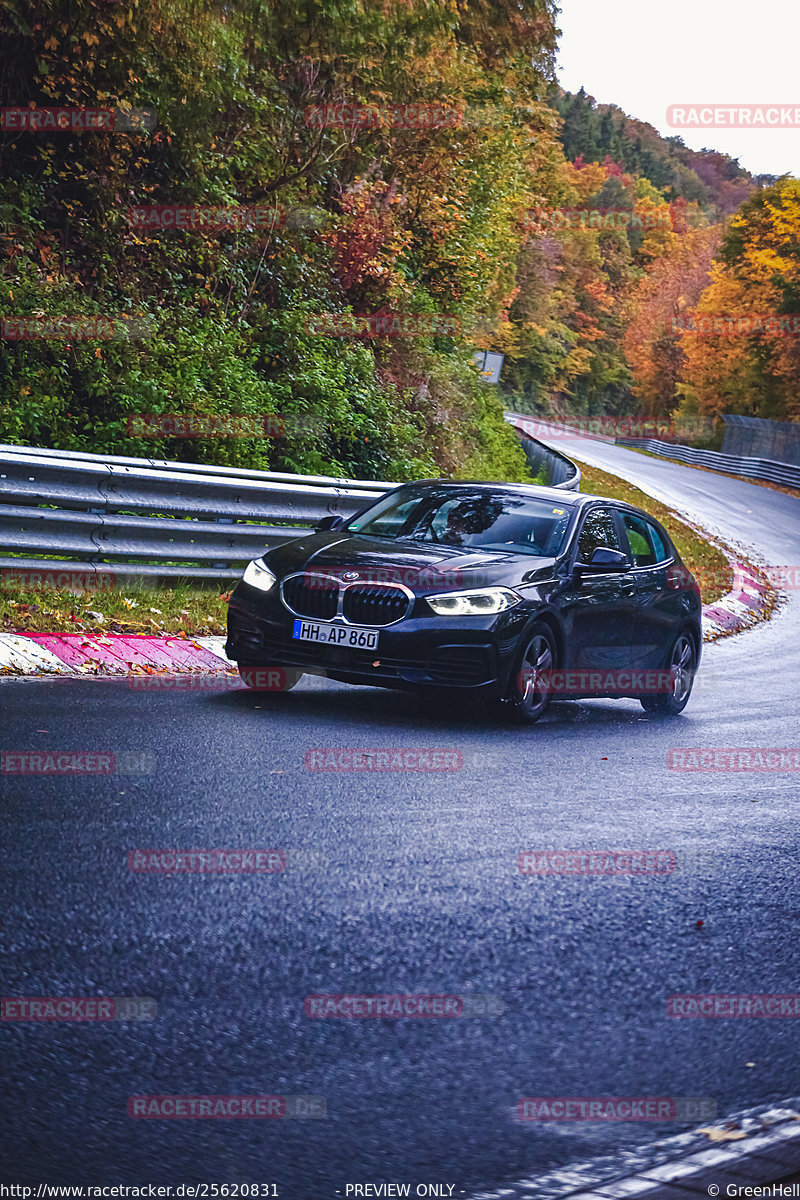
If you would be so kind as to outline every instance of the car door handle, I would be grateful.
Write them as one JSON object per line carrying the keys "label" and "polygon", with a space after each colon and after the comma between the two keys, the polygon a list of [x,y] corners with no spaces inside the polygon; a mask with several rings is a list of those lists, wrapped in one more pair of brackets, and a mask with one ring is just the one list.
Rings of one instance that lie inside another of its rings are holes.
{"label": "car door handle", "polygon": [[630,596],[634,595],[637,589],[635,583],[632,581],[622,581],[622,588],[623,594]]}

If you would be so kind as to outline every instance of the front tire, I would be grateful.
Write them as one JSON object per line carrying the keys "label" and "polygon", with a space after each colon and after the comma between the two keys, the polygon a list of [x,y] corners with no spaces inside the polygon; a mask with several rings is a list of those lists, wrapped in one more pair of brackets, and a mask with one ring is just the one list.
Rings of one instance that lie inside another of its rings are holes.
{"label": "front tire", "polygon": [[671,674],[671,691],[640,697],[640,703],[646,712],[662,716],[675,716],[682,712],[689,700],[697,667],[697,654],[693,640],[688,633],[684,632],[677,636],[669,653],[666,668]]}
{"label": "front tire", "polygon": [[284,693],[292,689],[302,677],[303,672],[281,667],[261,665],[257,666],[239,662],[238,667],[240,677],[245,686],[252,690],[274,693]]}
{"label": "front tire", "polygon": [[517,660],[517,666],[511,681],[508,694],[503,704],[509,718],[516,724],[530,725],[538,721],[544,714],[552,696],[542,679],[542,672],[551,672],[555,664],[556,654],[555,639],[550,629],[545,624],[537,624],[526,636],[522,651]]}

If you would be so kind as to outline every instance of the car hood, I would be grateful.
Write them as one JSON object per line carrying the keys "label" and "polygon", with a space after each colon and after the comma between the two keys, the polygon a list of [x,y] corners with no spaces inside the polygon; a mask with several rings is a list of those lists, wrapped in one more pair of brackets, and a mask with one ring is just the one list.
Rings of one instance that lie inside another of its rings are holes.
{"label": "car hood", "polygon": [[270,568],[280,576],[303,570],[316,573],[329,571],[339,578],[345,573],[355,572],[364,581],[402,583],[418,592],[529,582],[551,576],[556,559],[490,550],[464,549],[443,544],[388,541],[334,531],[300,537],[271,550],[264,557]]}

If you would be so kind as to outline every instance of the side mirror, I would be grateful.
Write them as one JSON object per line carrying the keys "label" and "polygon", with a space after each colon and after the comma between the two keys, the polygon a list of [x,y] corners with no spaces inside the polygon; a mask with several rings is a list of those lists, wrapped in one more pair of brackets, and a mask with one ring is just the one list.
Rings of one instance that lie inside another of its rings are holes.
{"label": "side mirror", "polygon": [[344,517],[340,515],[334,515],[322,518],[314,527],[314,531],[318,533],[338,529],[344,525],[345,521]]}
{"label": "side mirror", "polygon": [[629,558],[624,552],[606,547],[596,547],[589,563],[575,563],[575,570],[576,574],[590,574],[625,573],[631,570],[631,563]]}

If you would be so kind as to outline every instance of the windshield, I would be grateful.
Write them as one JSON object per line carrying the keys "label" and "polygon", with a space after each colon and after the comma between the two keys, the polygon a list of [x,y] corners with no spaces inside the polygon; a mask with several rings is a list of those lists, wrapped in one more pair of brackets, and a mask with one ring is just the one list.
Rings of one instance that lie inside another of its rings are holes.
{"label": "windshield", "polygon": [[477,488],[409,485],[381,500],[345,527],[350,532],[388,540],[410,540],[462,548],[511,552],[543,557],[555,557],[562,547],[570,516],[569,508],[545,499],[522,496],[489,487]]}

